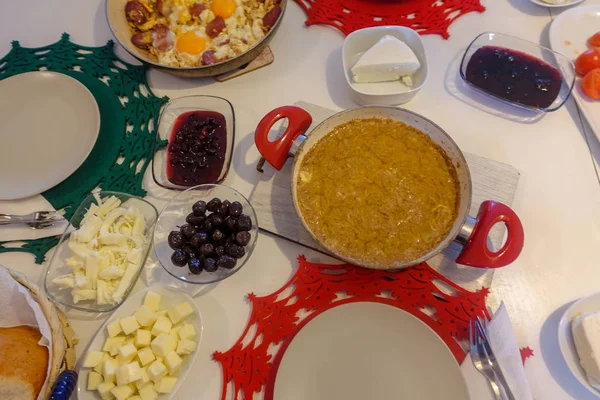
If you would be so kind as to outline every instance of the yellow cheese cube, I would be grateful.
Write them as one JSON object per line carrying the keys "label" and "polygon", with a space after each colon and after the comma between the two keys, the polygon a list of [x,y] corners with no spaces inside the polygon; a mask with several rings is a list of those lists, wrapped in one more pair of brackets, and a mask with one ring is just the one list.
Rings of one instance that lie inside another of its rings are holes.
{"label": "yellow cheese cube", "polygon": [[168,317],[158,317],[157,321],[154,324],[151,331],[152,335],[157,336],[158,336],[163,333],[168,334],[172,328],[172,324]]}
{"label": "yellow cheese cube", "polygon": [[138,362],[136,361],[128,364],[123,365],[118,369],[117,376],[117,385],[122,386],[127,385],[136,381],[142,377],[141,369]]}
{"label": "yellow cheese cube", "polygon": [[138,349],[137,355],[139,359],[142,366],[145,366],[150,363],[154,361],[156,358],[150,347],[146,347],[139,350]]}
{"label": "yellow cheese cube", "polygon": [[187,301],[183,303],[179,304],[168,310],[168,315],[171,320],[173,324],[177,324],[185,319],[194,313],[194,309],[192,307]]}
{"label": "yellow cheese cube", "polygon": [[116,358],[120,366],[121,365],[122,365],[130,363],[135,357],[137,353],[137,350],[133,343],[128,343],[119,349],[119,353]]}
{"label": "yellow cheese cube", "polygon": [[96,390],[99,385],[103,382],[103,379],[101,374],[94,371],[90,371],[88,375],[87,386],[87,390]]}
{"label": "yellow cheese cube", "polygon": [[154,313],[158,316],[156,317],[168,317],[167,315],[167,311],[165,310],[159,310],[161,311],[157,311]]}
{"label": "yellow cheese cube", "polygon": [[180,339],[191,339],[195,338],[196,334],[196,331],[194,325],[190,324],[184,324],[182,328],[179,331],[179,335]]}
{"label": "yellow cheese cube", "polygon": [[111,359],[110,355],[104,352],[102,360],[97,366],[95,366],[93,370],[98,373],[101,374],[102,374],[104,362],[108,359]]}
{"label": "yellow cheese cube", "polygon": [[109,336],[110,337],[114,337],[118,335],[122,332],[122,329],[118,319],[107,325],[107,329]]}
{"label": "yellow cheese cube", "polygon": [[176,384],[178,379],[176,377],[168,376],[164,376],[155,386],[155,390],[160,393],[171,393],[173,390]]}
{"label": "yellow cheese cube", "polygon": [[181,366],[183,361],[179,355],[174,351],[170,351],[165,358],[165,361],[171,375],[174,375],[178,370]]}
{"label": "yellow cheese cube", "polygon": [[132,396],[127,399],[129,400],[141,400],[141,397],[137,395],[133,396]]}
{"label": "yellow cheese cube", "polygon": [[138,329],[140,328],[140,326],[137,321],[135,316],[130,316],[120,320],[120,324],[126,336],[134,332]]}
{"label": "yellow cheese cube", "polygon": [[178,342],[177,348],[176,350],[177,354],[181,355],[185,355],[190,354],[194,352],[196,348],[196,342],[192,340],[188,339],[183,339]]}
{"label": "yellow cheese cube", "polygon": [[96,367],[100,362],[101,364],[104,354],[105,353],[98,351],[88,351],[87,355],[83,364],[84,369],[85,368],[92,368]]}
{"label": "yellow cheese cube", "polygon": [[115,336],[117,337],[107,339],[103,347],[103,351],[108,353],[112,356],[114,356],[118,354],[119,349],[125,341],[125,337],[123,336]]}
{"label": "yellow cheese cube", "polygon": [[136,332],[135,337],[135,345],[138,349],[139,348],[145,347],[150,345],[152,339],[150,331],[142,329],[138,329]]}
{"label": "yellow cheese cube", "polygon": [[110,399],[114,398],[112,394],[110,392],[111,389],[115,387],[115,384],[111,382],[102,382],[104,383],[100,383],[97,387],[97,390],[100,395],[103,399]]}
{"label": "yellow cheese cube", "polygon": [[154,312],[148,307],[144,305],[138,308],[134,315],[138,323],[143,327],[147,327],[153,324],[158,318]]}
{"label": "yellow cheese cube", "polygon": [[159,294],[152,291],[148,291],[145,297],[144,302],[144,306],[148,307],[151,311],[157,312],[160,304],[161,297]]}
{"label": "yellow cheese cube", "polygon": [[167,367],[161,362],[157,360],[157,361],[153,362],[147,369],[147,373],[149,377],[152,381],[156,383],[157,382],[163,377],[167,375]]}
{"label": "yellow cheese cube", "polygon": [[169,333],[172,336],[177,340],[179,339],[179,335],[178,334],[181,329],[182,329],[183,325],[180,324],[178,325],[173,326]]}
{"label": "yellow cheese cube", "polygon": [[166,357],[167,354],[176,349],[177,342],[171,335],[162,333],[151,342],[151,348],[155,355],[162,357]]}
{"label": "yellow cheese cube", "polygon": [[135,392],[128,386],[119,386],[112,388],[110,391],[113,396],[118,400],[126,400]]}
{"label": "yellow cheese cube", "polygon": [[141,388],[138,392],[142,400],[155,400],[158,396],[158,394],[155,389],[153,383],[148,383],[148,384]]}
{"label": "yellow cheese cube", "polygon": [[149,381],[150,383],[150,379],[147,373],[147,368],[142,368],[141,371],[141,378],[139,379],[135,382],[135,386],[137,389],[138,390],[145,386]]}
{"label": "yellow cheese cube", "polygon": [[118,362],[114,359],[107,359],[104,363],[103,367],[103,371],[102,374],[106,382],[112,382],[116,380],[116,373],[119,367],[119,366]]}

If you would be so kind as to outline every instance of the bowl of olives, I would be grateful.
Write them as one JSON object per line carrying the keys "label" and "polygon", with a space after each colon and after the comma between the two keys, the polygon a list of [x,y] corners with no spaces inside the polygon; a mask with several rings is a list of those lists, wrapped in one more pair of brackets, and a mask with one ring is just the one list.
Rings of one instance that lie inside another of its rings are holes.
{"label": "bowl of olives", "polygon": [[173,276],[185,282],[197,284],[206,284],[218,282],[234,274],[244,265],[253,252],[257,240],[258,226],[256,214],[251,204],[241,193],[228,186],[213,184],[206,184],[192,187],[176,195],[165,207],[159,215],[154,234],[154,246],[157,258],[165,270]]}

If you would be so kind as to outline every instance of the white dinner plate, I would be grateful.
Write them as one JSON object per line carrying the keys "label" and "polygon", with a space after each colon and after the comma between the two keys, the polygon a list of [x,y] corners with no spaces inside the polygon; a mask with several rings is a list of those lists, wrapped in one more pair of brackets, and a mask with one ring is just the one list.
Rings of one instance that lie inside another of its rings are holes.
{"label": "white dinner plate", "polygon": [[[553,50],[566,56],[574,61],[578,55],[588,49],[587,39],[600,30],[600,6],[581,6],[566,11],[557,17],[551,25],[549,34],[551,47]],[[581,82],[582,78],[578,76],[573,91],[573,95],[581,110],[595,134],[600,140],[600,100],[595,100],[591,99],[584,94],[581,88]]]}
{"label": "white dinner plate", "polygon": [[362,302],[338,306],[317,316],[298,332],[283,355],[274,383],[274,400],[346,400],[391,399],[430,400],[434,399],[455,400],[469,399],[468,390],[459,366],[451,352],[435,332],[417,318],[400,309],[385,304]]}
{"label": "white dinner plate", "polygon": [[0,200],[18,199],[40,193],[55,186],[71,175],[85,160],[93,148],[99,132],[100,116],[96,101],[88,89],[76,80],[64,74],[46,71],[36,71],[13,76],[0,81]]}
{"label": "white dinner plate", "polygon": [[81,364],[85,358],[88,351],[102,351],[102,348],[108,336],[106,326],[115,320],[133,315],[138,308],[143,305],[145,295],[148,291],[152,291],[161,295],[161,299],[159,309],[168,309],[183,302],[188,302],[194,310],[194,314],[186,319],[185,322],[193,324],[198,335],[193,339],[197,342],[196,350],[191,354],[182,357],[183,363],[178,373],[175,375],[178,379],[177,383],[173,391],[168,394],[162,394],[158,396],[157,400],[169,400],[173,397],[185,379],[194,363],[198,353],[201,343],[203,326],[201,315],[194,301],[190,296],[178,289],[164,285],[159,285],[146,288],[133,294],[118,308],[112,314],[99,329],[85,353],[82,355],[78,364],[78,373],[79,373],[76,392],[78,400],[102,400],[97,391],[87,391],[87,385],[88,373],[93,369],[85,368],[81,368]]}
{"label": "white dinner plate", "polygon": [[596,390],[588,383],[585,372],[581,366],[572,335],[571,326],[572,320],[578,315],[582,313],[589,312],[600,311],[600,292],[581,299],[574,303],[566,310],[559,323],[558,340],[561,351],[567,365],[573,374],[581,384],[598,397],[600,397],[600,391]]}
{"label": "white dinner plate", "polygon": [[557,8],[573,6],[581,3],[585,0],[574,0],[568,1],[564,3],[558,4],[553,4],[547,3],[541,0],[530,0],[531,2],[540,6],[542,6],[552,8]]}

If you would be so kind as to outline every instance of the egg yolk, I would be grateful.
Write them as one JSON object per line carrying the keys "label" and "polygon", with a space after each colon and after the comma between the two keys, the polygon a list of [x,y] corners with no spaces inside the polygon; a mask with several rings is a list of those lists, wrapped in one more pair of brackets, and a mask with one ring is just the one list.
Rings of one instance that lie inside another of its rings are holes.
{"label": "egg yolk", "polygon": [[192,55],[197,55],[201,53],[205,50],[207,44],[206,39],[202,37],[197,35],[194,31],[188,31],[178,37],[177,41],[176,46],[178,52],[186,53]]}
{"label": "egg yolk", "polygon": [[211,9],[214,14],[223,18],[226,19],[232,16],[237,6],[235,0],[213,0],[211,4]]}

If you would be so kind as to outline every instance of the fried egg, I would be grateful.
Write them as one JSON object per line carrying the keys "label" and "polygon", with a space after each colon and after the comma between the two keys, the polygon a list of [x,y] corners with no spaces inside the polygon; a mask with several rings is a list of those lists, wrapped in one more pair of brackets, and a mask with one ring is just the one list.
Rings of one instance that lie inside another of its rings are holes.
{"label": "fried egg", "polygon": [[191,30],[193,31],[188,31],[177,36],[176,44],[176,48],[177,52],[181,53],[185,53],[193,56],[200,55],[207,47],[207,39],[201,35],[199,32]]}
{"label": "fried egg", "polygon": [[236,10],[237,5],[235,0],[213,0],[211,4],[211,9],[214,14],[223,18],[226,19],[232,16]]}

